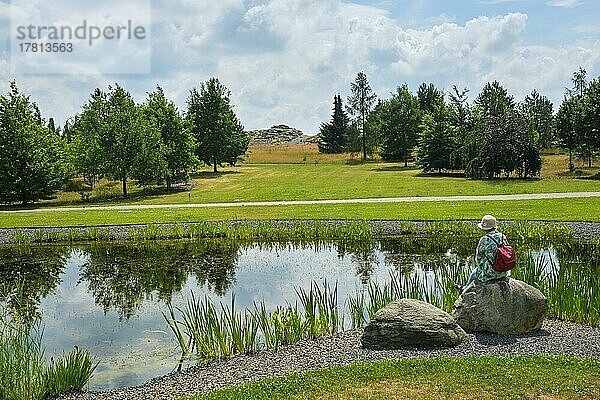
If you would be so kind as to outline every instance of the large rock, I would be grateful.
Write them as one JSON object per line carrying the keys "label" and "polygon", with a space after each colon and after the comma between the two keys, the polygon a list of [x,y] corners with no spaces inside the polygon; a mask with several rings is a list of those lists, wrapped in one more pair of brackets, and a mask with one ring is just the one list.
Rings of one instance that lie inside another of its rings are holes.
{"label": "large rock", "polygon": [[374,318],[365,328],[362,338],[363,347],[372,348],[394,348],[417,345],[438,346],[450,347],[455,346],[470,338],[448,313],[430,304],[415,299],[402,299],[391,303],[377,312]]}
{"label": "large rock", "polygon": [[509,278],[501,280],[484,283],[471,284],[455,303],[452,315],[460,326],[467,332],[489,332],[507,335],[522,334],[540,329],[545,318],[548,308],[547,298],[537,289],[519,280]]}

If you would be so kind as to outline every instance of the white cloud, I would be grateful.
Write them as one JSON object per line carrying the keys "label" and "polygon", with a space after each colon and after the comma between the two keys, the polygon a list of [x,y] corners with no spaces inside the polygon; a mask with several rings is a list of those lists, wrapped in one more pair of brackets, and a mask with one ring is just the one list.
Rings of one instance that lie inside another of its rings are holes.
{"label": "white cloud", "polygon": [[529,45],[524,41],[528,20],[526,14],[514,13],[497,16],[481,16],[460,24],[442,19],[431,26],[417,29],[405,29],[383,9],[344,3],[339,0],[271,0],[260,2],[237,0],[222,1],[163,0],[153,2],[153,71],[151,75],[127,76],[102,75],[32,76],[10,76],[4,56],[0,56],[0,78],[16,78],[23,90],[31,93],[47,115],[53,115],[59,120],[77,112],[94,88],[118,81],[140,102],[158,82],[180,107],[184,106],[190,88],[215,75],[232,91],[232,101],[241,120],[248,129],[261,128],[280,123],[287,123],[311,134],[316,133],[321,122],[330,118],[333,94],[347,95],[349,86],[358,71],[365,71],[375,92],[385,98],[399,85],[407,81],[414,91],[419,83],[427,81],[449,90],[453,84],[469,87],[474,97],[487,81],[498,79],[520,100],[534,88],[558,102],[572,74],[580,65],[587,69],[591,76],[600,72],[599,39],[580,45]]}
{"label": "white cloud", "polygon": [[553,6],[559,7],[572,8],[580,5],[583,4],[583,0],[548,0],[547,3],[548,5]]}

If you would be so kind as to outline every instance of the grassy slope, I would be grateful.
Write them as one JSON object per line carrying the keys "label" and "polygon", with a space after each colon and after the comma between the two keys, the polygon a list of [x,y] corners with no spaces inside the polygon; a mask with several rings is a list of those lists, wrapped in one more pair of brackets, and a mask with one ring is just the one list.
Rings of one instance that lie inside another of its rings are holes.
{"label": "grassy slope", "polygon": [[600,358],[581,359],[570,357],[520,357],[494,357],[441,358],[389,361],[370,364],[361,364],[266,380],[195,397],[196,400],[245,399],[419,399],[457,398],[462,399],[591,399],[600,397]]}

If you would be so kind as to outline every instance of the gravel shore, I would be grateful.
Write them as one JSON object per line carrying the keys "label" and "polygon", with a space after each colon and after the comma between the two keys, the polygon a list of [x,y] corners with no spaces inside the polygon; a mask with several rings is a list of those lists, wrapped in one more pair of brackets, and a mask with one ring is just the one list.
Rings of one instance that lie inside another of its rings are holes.
{"label": "gravel shore", "polygon": [[600,328],[596,328],[557,320],[546,320],[541,331],[530,334],[510,337],[491,334],[472,334],[469,341],[457,347],[448,349],[426,348],[410,348],[382,351],[362,349],[360,344],[361,330],[353,330],[312,341],[305,341],[297,345],[282,348],[277,351],[261,351],[254,355],[242,356],[193,367],[181,372],[154,379],[141,386],[105,392],[88,392],[64,397],[63,400],[146,399],[175,399],[182,396],[201,393],[260,379],[337,366],[347,365],[358,362],[370,362],[388,359],[436,357],[440,356],[461,357],[476,355],[551,355],[600,356]]}
{"label": "gravel shore", "polygon": [[[535,224],[550,224],[567,226],[571,228],[576,238],[587,239],[594,237],[600,237],[600,223],[592,222],[560,222],[538,221],[529,221]],[[9,244],[14,242],[14,234],[19,231],[35,239],[35,232],[40,230],[47,233],[58,232],[67,232],[71,229],[77,229],[83,231],[89,229],[89,227],[53,227],[49,228],[0,228],[0,244]],[[377,238],[382,238],[398,236],[402,234],[402,224],[407,221],[389,220],[377,220],[375,221],[367,221]],[[114,225],[98,227],[102,229],[110,228],[112,240],[130,240],[129,231],[133,229],[144,227],[148,225]],[[303,220],[274,220],[269,222],[276,226],[286,226],[307,222]],[[264,223],[265,221],[248,220],[250,221],[228,221],[232,226],[242,224],[255,224]],[[346,220],[325,220],[318,222],[326,224],[344,224],[349,222]],[[418,229],[422,229],[429,221],[411,221],[416,225]],[[173,224],[156,224],[160,226],[169,227],[173,226]],[[513,223],[513,221],[499,221],[502,223],[508,224]],[[472,221],[463,221],[475,224],[480,221],[470,220]],[[181,226],[193,225],[191,223],[182,223]]]}

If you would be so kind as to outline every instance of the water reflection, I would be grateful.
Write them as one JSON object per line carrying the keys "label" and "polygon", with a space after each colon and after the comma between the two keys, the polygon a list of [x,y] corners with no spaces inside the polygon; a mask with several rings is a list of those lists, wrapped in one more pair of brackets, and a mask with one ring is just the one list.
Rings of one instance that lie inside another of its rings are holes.
{"label": "water reflection", "polygon": [[57,247],[31,248],[21,249],[13,247],[0,247],[0,301],[4,302],[15,314],[27,321],[31,321],[39,316],[39,307],[41,299],[51,294],[61,282],[61,278],[68,252],[65,248]]}
{"label": "water reflection", "polygon": [[154,300],[169,301],[174,293],[180,292],[190,276],[194,276],[201,286],[207,285],[212,292],[220,296],[224,294],[234,281],[236,265],[239,257],[240,245],[233,242],[213,240],[209,241],[185,241],[170,243],[123,244],[115,245],[109,244],[95,245],[86,250],[87,259],[81,269],[80,283],[86,281],[98,305],[106,312],[112,309],[117,311],[122,317],[129,318],[135,314],[145,300]]}

